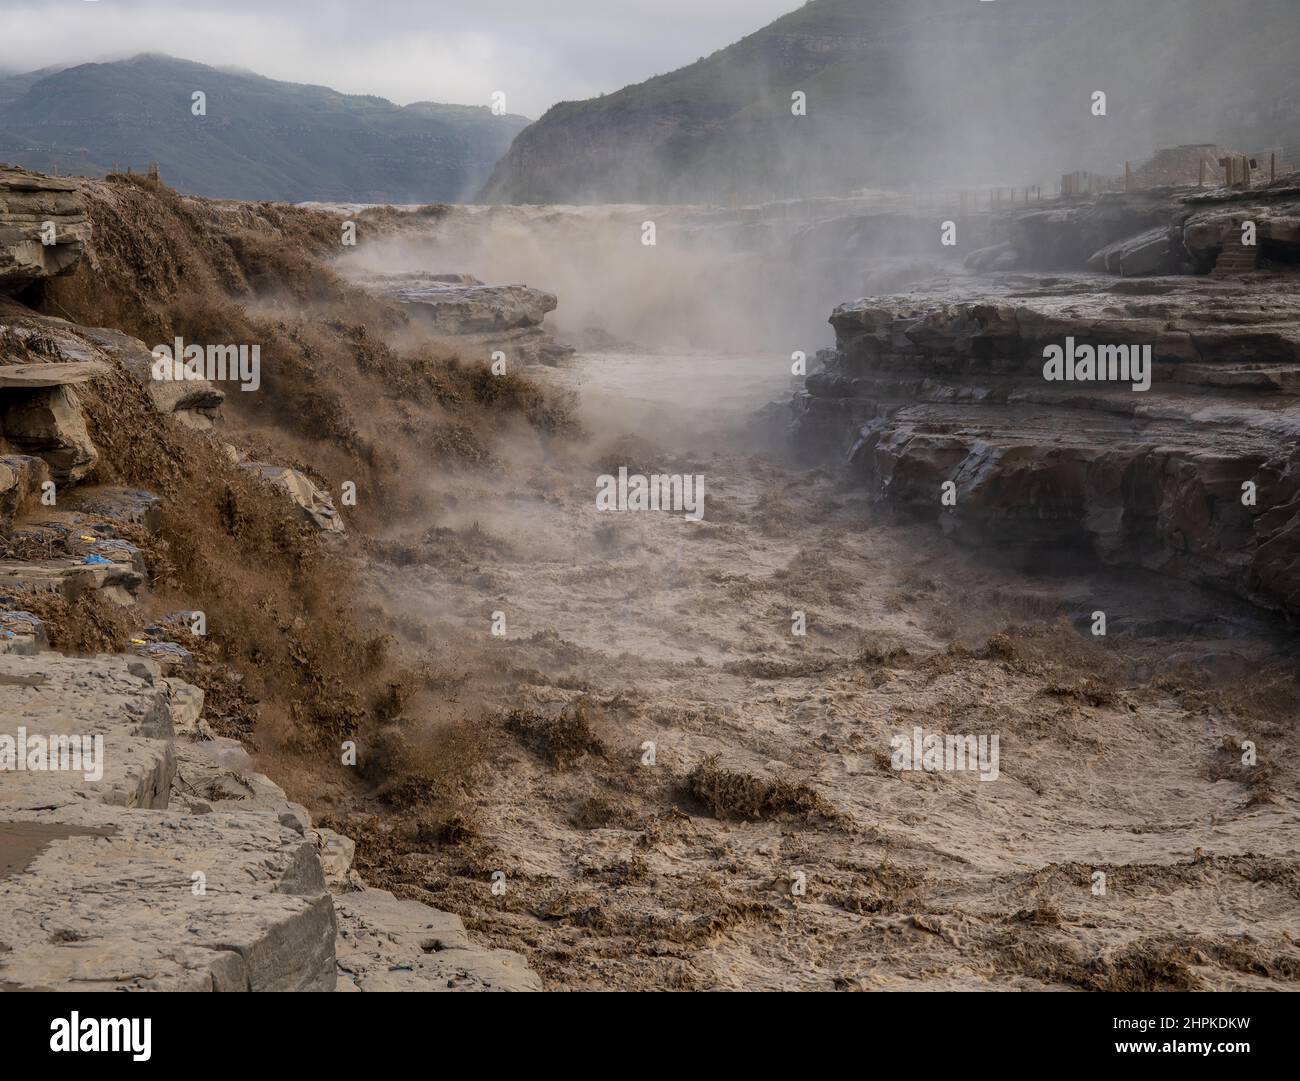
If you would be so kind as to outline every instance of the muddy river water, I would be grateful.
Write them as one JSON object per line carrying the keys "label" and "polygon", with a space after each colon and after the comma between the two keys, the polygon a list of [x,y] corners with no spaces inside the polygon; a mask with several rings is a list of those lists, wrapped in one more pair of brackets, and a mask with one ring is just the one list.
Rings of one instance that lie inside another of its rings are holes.
{"label": "muddy river water", "polygon": [[[1293,978],[1298,828],[1294,725],[1268,706],[1272,662],[1251,663],[1249,679],[1205,688],[1187,669],[1243,651],[1270,656],[1255,640],[1092,638],[1077,628],[1101,595],[1117,606],[1172,596],[1152,579],[1035,578],[990,566],[948,545],[929,527],[881,519],[864,494],[827,470],[798,470],[740,441],[758,407],[790,390],[788,356],[585,354],[539,377],[579,394],[587,437],[564,454],[521,439],[494,473],[447,478],[437,574],[375,569],[372,584],[404,626],[424,626],[449,658],[490,658],[460,693],[496,727],[468,791],[457,843],[372,845],[367,875],[461,914],[480,938],[524,951],[553,988],[1005,988],[1286,987]],[[635,471],[704,474],[709,497],[701,522],[665,512],[599,512],[593,499],[598,475],[621,465]],[[895,749],[926,737],[999,737],[996,778],[937,757],[901,767]],[[1239,763],[1243,739],[1268,748],[1270,770],[1252,773]]]}

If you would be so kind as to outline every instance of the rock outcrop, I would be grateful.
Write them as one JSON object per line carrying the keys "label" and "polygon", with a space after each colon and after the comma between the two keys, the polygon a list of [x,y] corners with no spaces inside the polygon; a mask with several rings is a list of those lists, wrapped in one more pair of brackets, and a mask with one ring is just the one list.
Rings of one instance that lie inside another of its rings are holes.
{"label": "rock outcrop", "polygon": [[402,900],[383,890],[363,889],[335,896],[339,928],[338,949],[339,991],[542,991],[541,979],[526,966],[522,957],[512,951],[483,949],[472,946],[460,918],[409,900]]}
{"label": "rock outcrop", "polygon": [[467,358],[488,360],[496,350],[505,353],[507,362],[552,364],[574,352],[572,348],[555,342],[543,328],[544,317],[558,305],[555,295],[523,285],[488,285],[467,274],[400,274],[366,275],[357,281],[371,291],[402,304],[419,323],[437,335],[452,338]]}
{"label": "rock outcrop", "polygon": [[74,183],[0,164],[0,294],[17,292],[42,279],[68,272],[82,255],[90,228]]}
{"label": "rock outcrop", "polygon": [[345,532],[345,526],[334,505],[331,497],[300,471],[291,468],[260,462],[243,462],[243,466],[254,472],[269,484],[288,497],[299,509],[304,519],[324,534],[338,535]]}
{"label": "rock outcrop", "polygon": [[112,370],[123,369],[135,379],[156,411],[186,426],[202,430],[213,428],[226,394],[204,378],[154,379],[152,350],[139,340],[111,329],[82,327],[58,318],[38,314],[13,300],[0,297],[0,439],[45,458],[58,481],[79,480],[91,472],[98,456],[86,432],[74,386],[98,378]]}
{"label": "rock outcrop", "polygon": [[1002,235],[998,242],[968,253],[964,264],[971,271],[1094,271],[1130,277],[1208,273],[1226,246],[1240,245],[1243,224],[1254,223],[1259,259],[1285,267],[1300,262],[1300,180],[1290,174],[1252,190],[1168,188],[1143,191],[1106,193],[1092,198],[1056,201],[1040,206],[1035,204],[999,211],[992,216],[991,226]]}
{"label": "rock outcrop", "polygon": [[[1092,559],[1119,566],[1148,568],[1228,591],[1291,615],[1300,615],[1300,461],[1300,277],[1278,273],[1246,283],[1187,277],[1128,282],[1086,277],[1039,279],[1011,276],[844,304],[831,315],[838,346],[796,399],[794,427],[799,446],[812,457],[844,457],[853,473],[887,501],[936,520],[953,539],[994,552],[1046,561]],[[1087,346],[1151,346],[1151,389],[1135,392],[1132,381],[1048,381],[1044,376],[1044,348],[1071,340]],[[949,502],[943,500],[945,481],[954,485]]]}
{"label": "rock outcrop", "polygon": [[[182,680],[165,678],[153,662],[130,656],[65,657],[48,651],[10,652],[0,643],[0,989],[66,990],[91,986],[104,990],[541,990],[540,981],[518,954],[473,946],[459,918],[360,884],[349,871],[353,842],[334,831],[313,829],[309,813],[263,775],[237,741],[213,737],[202,720],[202,692]],[[40,625],[32,616],[0,611],[0,627]]]}
{"label": "rock outcrop", "polygon": [[283,826],[275,816],[241,812],[188,815],[168,809],[177,768],[170,690],[149,661],[122,657],[70,658],[46,652],[28,657],[7,656],[0,665],[0,852],[0,943],[0,987],[53,990],[91,985],[103,989],[211,990],[330,990],[334,981],[334,912],[311,840]]}

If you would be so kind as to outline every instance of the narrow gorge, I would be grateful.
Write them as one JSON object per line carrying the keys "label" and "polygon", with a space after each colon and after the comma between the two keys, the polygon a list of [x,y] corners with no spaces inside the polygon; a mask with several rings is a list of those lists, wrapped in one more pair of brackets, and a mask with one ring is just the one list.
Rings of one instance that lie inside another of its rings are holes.
{"label": "narrow gorge", "polygon": [[[1249,189],[1183,187],[974,206],[885,193],[740,206],[283,206],[184,197],[151,176],[63,179],[12,169],[0,173],[0,736],[103,736],[102,771],[13,771],[0,789],[0,983],[13,988],[445,990],[620,989],[1293,989],[1300,972],[1295,938],[1297,495],[1295,452],[1300,190],[1286,178]],[[156,378],[159,344],[260,342],[259,392],[202,377]],[[1151,347],[1150,386],[1044,379],[1044,351],[1066,345]],[[704,477],[703,515],[609,513],[596,499],[601,477]],[[936,731],[998,737],[996,773],[898,766],[898,751]]]}

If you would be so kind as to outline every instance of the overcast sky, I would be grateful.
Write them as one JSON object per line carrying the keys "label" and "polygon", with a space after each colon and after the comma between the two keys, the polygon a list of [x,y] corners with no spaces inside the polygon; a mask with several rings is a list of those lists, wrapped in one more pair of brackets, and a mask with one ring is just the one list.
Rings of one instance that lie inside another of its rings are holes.
{"label": "overcast sky", "polygon": [[326,85],[345,92],[378,94],[402,104],[417,100],[489,105],[492,92],[505,91],[507,110],[535,118],[556,101],[590,97],[679,67],[730,43],[799,5],[802,0],[169,0],[0,0],[0,70],[23,71],[157,51],[209,64],[241,66],[270,77]]}

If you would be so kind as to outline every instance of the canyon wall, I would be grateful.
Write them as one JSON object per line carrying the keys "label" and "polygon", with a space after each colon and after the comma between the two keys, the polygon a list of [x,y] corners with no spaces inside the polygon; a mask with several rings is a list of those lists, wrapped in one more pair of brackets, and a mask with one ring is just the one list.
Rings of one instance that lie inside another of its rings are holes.
{"label": "canyon wall", "polygon": [[[1230,592],[1289,615],[1300,614],[1300,280],[1300,187],[1281,181],[1265,190],[1101,199],[1026,211],[1003,219],[1007,239],[968,258],[968,263],[1017,267],[1016,271],[943,280],[902,295],[872,297],[839,305],[830,318],[838,343],[793,402],[796,447],[810,459],[839,461],[884,502],[934,520],[955,541],[1038,566],[1087,562],[1151,569]],[[1132,380],[1047,380],[1043,350],[1071,341],[1082,347],[1151,347],[1151,387],[1135,391]],[[1242,248],[1243,225],[1255,225],[1258,245]]]}

